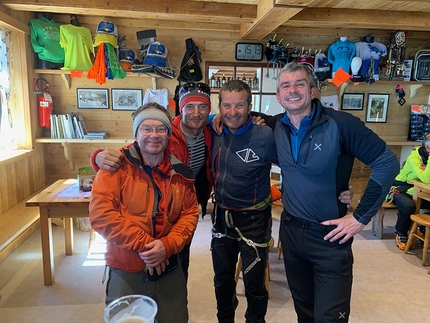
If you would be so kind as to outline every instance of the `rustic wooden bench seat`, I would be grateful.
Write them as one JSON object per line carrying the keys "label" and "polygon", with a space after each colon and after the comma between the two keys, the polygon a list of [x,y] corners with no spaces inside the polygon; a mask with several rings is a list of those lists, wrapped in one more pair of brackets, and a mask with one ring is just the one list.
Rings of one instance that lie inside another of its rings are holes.
{"label": "rustic wooden bench seat", "polygon": [[27,200],[44,189],[42,189],[35,193],[0,215],[0,263],[19,246],[23,242],[39,227],[39,208],[30,208],[25,205]]}

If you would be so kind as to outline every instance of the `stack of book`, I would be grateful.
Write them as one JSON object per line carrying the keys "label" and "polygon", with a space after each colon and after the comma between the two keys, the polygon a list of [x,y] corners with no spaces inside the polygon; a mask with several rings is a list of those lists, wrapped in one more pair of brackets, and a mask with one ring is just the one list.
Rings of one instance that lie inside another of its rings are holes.
{"label": "stack of book", "polygon": [[87,134],[84,135],[84,139],[104,139],[108,137],[109,135],[108,131],[88,131]]}
{"label": "stack of book", "polygon": [[83,117],[74,113],[70,113],[66,114],[54,114],[50,116],[51,126],[51,138],[60,139],[75,139],[82,139],[88,132],[88,130]]}

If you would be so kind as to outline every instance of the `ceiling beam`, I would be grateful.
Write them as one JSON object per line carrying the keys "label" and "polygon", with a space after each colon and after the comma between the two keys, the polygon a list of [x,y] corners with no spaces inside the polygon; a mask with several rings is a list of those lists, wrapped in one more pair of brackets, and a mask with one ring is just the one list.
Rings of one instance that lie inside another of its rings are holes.
{"label": "ceiling beam", "polygon": [[30,33],[30,29],[28,25],[12,17],[7,13],[7,9],[0,5],[0,26],[8,30],[22,32],[29,35]]}
{"label": "ceiling beam", "polygon": [[315,1],[288,1],[293,5],[286,5],[278,4],[276,0],[260,0],[257,6],[257,17],[253,22],[247,23],[241,23],[240,28],[240,39],[261,39],[283,24],[287,20],[294,16],[302,10],[308,5]]}
{"label": "ceiling beam", "polygon": [[120,17],[138,19],[169,19],[184,21],[197,21],[209,23],[214,22],[225,22],[229,20],[238,24],[244,22],[251,22],[256,18],[257,12],[257,5],[211,2],[192,2],[191,6],[189,0],[153,0],[149,1],[133,0],[112,0],[108,1],[104,0],[36,0],[3,0],[2,4],[11,9],[21,11],[47,12],[54,13],[67,13],[81,15],[87,15],[109,17]]}
{"label": "ceiling beam", "polygon": [[386,10],[382,12],[373,10],[330,9],[320,8],[306,8],[286,22],[283,26],[287,27],[310,27],[317,28],[322,27],[326,28],[359,29],[371,29],[398,30],[400,25],[402,30],[411,30],[430,31],[430,24],[429,13],[415,12],[403,12]]}

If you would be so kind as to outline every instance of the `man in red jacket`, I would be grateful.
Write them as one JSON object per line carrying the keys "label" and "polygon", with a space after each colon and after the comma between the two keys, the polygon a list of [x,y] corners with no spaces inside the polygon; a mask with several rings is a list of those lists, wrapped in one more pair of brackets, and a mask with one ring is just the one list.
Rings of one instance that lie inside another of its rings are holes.
{"label": "man in red jacket", "polygon": [[[172,120],[172,135],[169,139],[167,150],[192,169],[195,180],[195,185],[198,203],[201,205],[203,218],[206,213],[207,204],[212,188],[213,180],[210,168],[212,137],[210,128],[206,127],[211,107],[210,98],[210,87],[204,83],[187,82],[183,85],[180,91],[179,105],[181,114]],[[91,162],[93,167],[96,172],[99,168],[111,171],[116,171],[122,162],[120,150],[105,150],[99,149],[94,152],[91,157]],[[188,243],[180,253],[182,267],[187,281],[188,275],[190,245]]]}
{"label": "man in red jacket", "polygon": [[106,300],[107,304],[119,297],[132,294],[140,294],[150,296],[157,302],[158,307],[157,322],[162,323],[177,322],[188,323],[187,296],[186,282],[182,270],[178,265],[178,253],[190,242],[197,225],[199,211],[195,191],[192,170],[167,151],[168,140],[172,133],[170,116],[163,106],[151,101],[133,113],[133,131],[135,139],[134,143],[120,150],[122,163],[116,172],[102,170],[98,172],[93,184],[89,210],[91,226],[106,239],[107,249],[105,255],[106,263],[109,269],[106,287]]}

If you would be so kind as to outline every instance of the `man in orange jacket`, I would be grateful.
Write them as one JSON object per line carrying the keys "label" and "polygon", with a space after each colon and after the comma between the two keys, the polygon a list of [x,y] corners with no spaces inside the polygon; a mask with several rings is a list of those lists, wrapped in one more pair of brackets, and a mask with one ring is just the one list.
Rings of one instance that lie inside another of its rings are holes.
{"label": "man in orange jacket", "polygon": [[[183,84],[180,93],[179,105],[181,114],[172,120],[172,135],[170,138],[166,149],[181,161],[192,169],[195,180],[195,185],[198,202],[201,206],[203,218],[206,213],[207,204],[211,193],[213,184],[213,179],[210,167],[212,140],[212,136],[211,129],[207,126],[209,114],[211,109],[210,96],[210,89],[207,84],[201,83],[190,82]],[[96,172],[99,168],[114,172],[122,163],[121,154],[119,150],[108,150],[98,149],[91,155],[91,164]],[[188,274],[190,251],[190,244],[187,244],[180,253],[182,268],[187,281]]]}
{"label": "man in orange jacket", "polygon": [[181,162],[166,150],[168,139],[172,135],[171,118],[165,108],[151,101],[133,113],[133,130],[135,141],[131,146],[124,147],[120,150],[122,163],[117,172],[110,172],[102,169],[98,172],[93,185],[89,211],[91,226],[107,240],[107,249],[105,257],[109,272],[106,290],[106,304],[124,295],[140,294],[152,297],[158,304],[157,322],[162,323],[177,322],[188,323],[187,292],[185,279],[180,267],[179,252],[189,243],[196,228],[199,213],[192,170]]}

